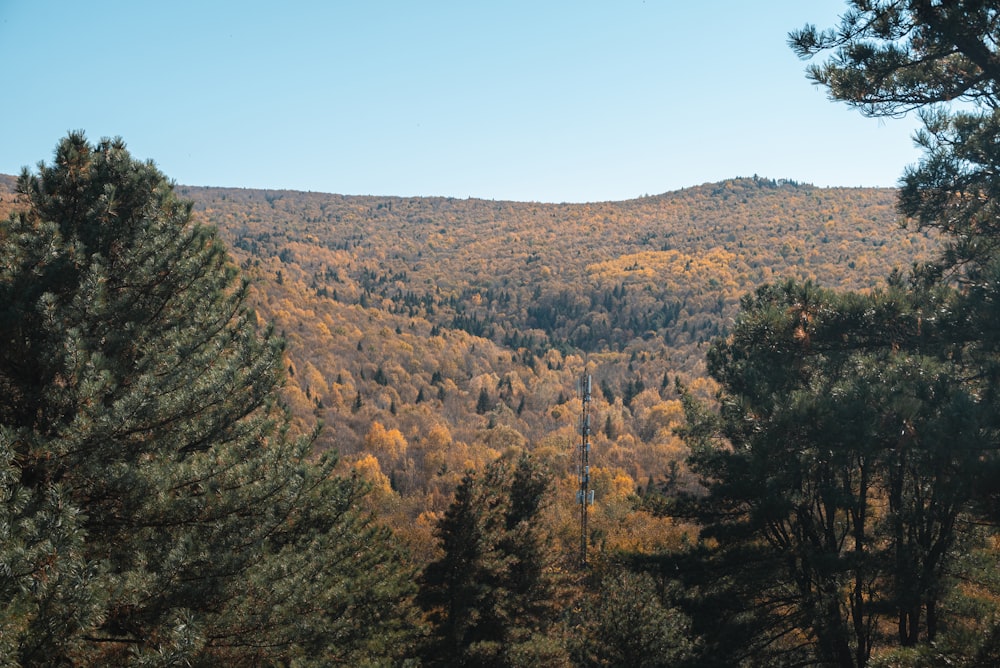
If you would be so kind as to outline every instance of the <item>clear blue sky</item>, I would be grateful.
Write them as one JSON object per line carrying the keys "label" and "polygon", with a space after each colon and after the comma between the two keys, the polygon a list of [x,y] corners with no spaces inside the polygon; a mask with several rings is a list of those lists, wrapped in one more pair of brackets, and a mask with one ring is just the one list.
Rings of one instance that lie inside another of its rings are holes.
{"label": "clear blue sky", "polygon": [[839,0],[674,0],[352,1],[193,2],[0,0],[0,56],[4,102],[0,106],[0,173],[14,174],[50,157],[57,141],[69,130],[83,129],[91,139],[121,135],[137,157],[153,159],[178,184],[309,190],[348,194],[449,196],[556,202],[620,200],[751,174],[826,185],[892,186],[917,155],[911,141],[916,119],[874,121],[834,102],[804,78],[804,66],[786,46],[787,32],[808,22],[830,28],[846,5]]}

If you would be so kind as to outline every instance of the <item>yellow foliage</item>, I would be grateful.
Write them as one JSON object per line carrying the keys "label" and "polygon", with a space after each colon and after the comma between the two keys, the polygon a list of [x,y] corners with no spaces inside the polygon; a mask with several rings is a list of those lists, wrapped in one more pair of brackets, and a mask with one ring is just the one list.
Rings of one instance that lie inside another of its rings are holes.
{"label": "yellow foliage", "polygon": [[[778,278],[814,276],[833,289],[863,289],[876,284],[891,266],[906,266],[937,251],[934,237],[923,234],[900,235],[895,225],[894,190],[828,189],[739,179],[631,201],[565,205],[428,198],[345,197],[318,193],[289,193],[276,208],[253,190],[179,188],[181,196],[195,199],[201,220],[214,225],[252,281],[251,305],[287,342],[288,362],[295,370],[282,397],[295,417],[295,431],[308,433],[320,418],[326,426],[315,443],[367,461],[392,475],[402,498],[392,524],[413,529],[417,517],[445,510],[466,467],[479,468],[511,444],[535,451],[566,478],[566,515],[572,515],[581,405],[577,387],[582,373],[591,373],[615,397],[612,407],[603,401],[604,387],[594,387],[594,485],[598,493],[594,520],[634,544],[670,528],[642,516],[616,526],[631,510],[632,481],[676,475],[681,487],[695,484],[682,462],[687,448],[671,432],[683,418],[680,404],[663,381],[678,375],[697,398],[713,402],[717,387],[705,371],[705,346],[731,323],[742,295]],[[477,395],[484,386],[499,407],[490,417],[475,414]],[[641,378],[646,389],[624,403],[624,387]],[[12,182],[0,180],[0,210],[7,204]],[[489,420],[503,427],[486,437]]]}
{"label": "yellow foliage", "polygon": [[641,417],[645,424],[645,433],[654,435],[664,430],[669,431],[683,423],[684,417],[682,403],[678,400],[667,400],[659,403],[647,409]]}
{"label": "yellow foliage", "polygon": [[491,429],[487,430],[483,435],[483,443],[492,450],[499,452],[504,452],[512,448],[523,448],[527,443],[527,439],[519,432],[515,429],[506,425],[500,424]]}
{"label": "yellow foliage", "polygon": [[389,478],[383,473],[381,467],[377,458],[370,454],[363,454],[356,460],[351,465],[352,470],[360,477],[372,484],[372,494],[379,496],[393,494]]}
{"label": "yellow foliage", "polygon": [[732,267],[737,255],[716,246],[706,252],[695,254],[687,254],[674,249],[663,251],[645,251],[620,256],[612,260],[592,264],[587,267],[589,275],[608,283],[612,283],[626,279],[637,282],[654,282],[659,283],[678,276],[701,277],[706,281],[712,278],[723,283],[730,283],[734,285]]}
{"label": "yellow foliage", "polygon": [[389,462],[396,462],[406,455],[408,444],[402,433],[397,429],[387,430],[379,421],[374,421],[364,439],[365,450],[370,453],[382,456],[383,460]]}
{"label": "yellow foliage", "polygon": [[425,448],[433,450],[443,450],[450,446],[452,442],[452,438],[451,433],[446,425],[442,423],[435,423],[427,433],[424,440]]}
{"label": "yellow foliage", "polygon": [[633,479],[621,468],[611,468],[592,466],[590,475],[591,487],[595,489],[595,497],[601,504],[612,504],[622,502],[635,492],[636,485]]}
{"label": "yellow foliage", "polygon": [[624,516],[618,524],[609,530],[609,536],[606,542],[606,548],[648,554],[681,549],[687,541],[692,541],[698,537],[698,528],[694,525],[675,522],[672,518],[655,516],[643,511],[637,511]]}

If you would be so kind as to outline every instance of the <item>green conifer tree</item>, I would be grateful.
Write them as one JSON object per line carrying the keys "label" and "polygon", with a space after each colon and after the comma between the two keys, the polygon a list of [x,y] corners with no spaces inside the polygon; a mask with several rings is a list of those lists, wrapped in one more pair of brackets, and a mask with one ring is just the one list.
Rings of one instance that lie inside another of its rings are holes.
{"label": "green conifer tree", "polygon": [[557,635],[547,635],[557,621],[556,602],[559,590],[551,547],[543,515],[550,494],[551,478],[526,453],[513,457],[510,453],[492,462],[481,472],[468,472],[457,489],[455,499],[438,525],[435,533],[445,554],[427,567],[421,577],[420,602],[429,613],[435,630],[425,654],[428,664],[453,666],[466,665],[488,666],[535,665],[565,658],[565,647]]}
{"label": "green conifer tree", "polygon": [[481,389],[477,399],[476,408],[476,412],[481,415],[489,412],[493,406],[493,402],[486,387],[481,388]]}
{"label": "green conifer tree", "polygon": [[213,229],[195,223],[190,204],[180,201],[155,165],[134,160],[119,139],[90,144],[81,133],[72,133],[58,144],[53,163],[22,174],[17,185],[29,208],[0,226],[0,449],[6,520],[0,585],[18,603],[4,616],[4,647],[16,663],[120,664],[154,662],[265,664],[312,658],[322,663],[388,655],[394,640],[404,647],[408,624],[406,572],[387,535],[356,509],[364,487],[332,475],[333,456],[312,463],[310,440],[287,437],[288,419],[276,400],[284,368],[281,342],[260,328],[246,301],[247,291]]}
{"label": "green conifer tree", "polygon": [[[1000,179],[996,165],[1000,164],[1000,27],[996,3],[970,0],[943,2],[920,0],[862,2],[851,0],[838,25],[827,31],[808,26],[790,35],[790,44],[801,57],[818,59],[809,68],[810,79],[826,88],[831,97],[874,117],[890,117],[916,111],[924,124],[916,139],[924,154],[917,164],[907,167],[902,179],[898,208],[911,226],[940,233],[945,250],[933,261],[916,268],[910,282],[917,289],[936,284],[955,288],[955,298],[939,308],[925,311],[927,323],[934,323],[940,338],[938,346],[957,369],[948,388],[934,388],[935,394],[951,397],[966,396],[966,407],[953,407],[954,423],[943,429],[945,439],[968,433],[968,421],[978,422],[981,436],[972,440],[971,448],[1000,443],[1000,336],[1000,301]],[[966,488],[975,487],[979,509],[994,519],[1000,515],[1000,465],[995,455],[983,453],[976,477],[964,480]],[[921,605],[913,593],[927,577],[900,577],[895,584],[900,601],[909,603],[910,612],[900,611],[898,633],[910,645],[919,637]],[[901,524],[921,516],[921,490],[897,482],[892,488],[893,521],[898,536]],[[936,554],[920,544],[925,539],[896,541],[906,547],[894,556],[897,564]],[[902,455],[897,471],[934,461],[933,455],[911,447]],[[936,608],[924,603],[927,636],[935,635]],[[925,506],[953,504],[954,498],[933,496],[922,501]]]}
{"label": "green conifer tree", "polygon": [[[947,576],[956,543],[957,521],[970,507],[985,457],[991,456],[991,413],[978,403],[976,388],[961,381],[962,366],[950,358],[937,325],[926,316],[951,303],[949,290],[935,296],[892,289],[867,295],[832,292],[790,282],[761,288],[745,300],[729,339],[717,341],[708,352],[709,371],[722,387],[718,417],[695,409],[687,397],[688,440],[694,450],[693,463],[708,484],[706,536],[717,540],[722,552],[712,558],[730,582],[745,588],[731,599],[758,615],[757,652],[798,652],[806,646],[821,664],[858,668],[866,665],[879,643],[891,644],[878,629],[881,618],[894,617],[898,626],[895,643],[905,647],[925,638],[934,641],[938,630],[938,604],[952,585]],[[809,641],[790,645],[769,642],[794,630]],[[745,620],[753,615],[732,610]]]}
{"label": "green conifer tree", "polygon": [[670,587],[664,587],[650,574],[643,572],[633,572],[620,564],[609,564],[608,571],[595,578],[595,591],[589,594],[582,607],[585,623],[574,654],[576,665],[592,667],[605,666],[627,666],[635,668],[677,668],[705,665],[697,655],[697,645],[690,636],[690,619],[669,603]]}

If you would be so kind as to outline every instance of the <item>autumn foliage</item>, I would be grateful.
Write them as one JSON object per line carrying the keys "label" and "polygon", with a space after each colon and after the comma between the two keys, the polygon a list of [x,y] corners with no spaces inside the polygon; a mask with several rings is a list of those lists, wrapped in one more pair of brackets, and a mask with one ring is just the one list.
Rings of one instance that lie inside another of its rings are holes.
{"label": "autumn foliage", "polygon": [[[594,377],[596,531],[604,546],[643,544],[642,518],[633,514],[637,490],[692,489],[696,482],[683,463],[688,451],[674,432],[683,415],[673,382],[678,377],[697,395],[709,400],[716,390],[704,370],[705,344],[728,329],[742,295],[781,277],[817,280],[830,287],[866,290],[882,282],[889,266],[905,268],[938,248],[933,234],[900,232],[892,189],[829,189],[753,176],[630,201],[583,204],[546,204],[436,198],[356,197],[302,192],[178,187],[179,195],[193,199],[197,216],[218,228],[246,274],[253,277],[257,310],[287,340],[289,380],[284,395],[300,431],[322,424],[317,447],[340,451],[343,461],[373,482],[393,523],[429,558],[433,523],[446,509],[466,470],[479,469],[512,446],[529,448],[560,475],[558,494],[571,499],[575,485],[573,453],[580,413],[578,382],[585,372]],[[574,514],[571,504],[559,520],[571,545]]]}

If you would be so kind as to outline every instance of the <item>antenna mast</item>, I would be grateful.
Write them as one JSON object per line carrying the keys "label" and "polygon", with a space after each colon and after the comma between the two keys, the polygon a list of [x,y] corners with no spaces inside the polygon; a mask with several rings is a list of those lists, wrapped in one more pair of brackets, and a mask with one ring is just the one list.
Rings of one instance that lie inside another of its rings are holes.
{"label": "antenna mast", "polygon": [[581,436],[580,449],[579,479],[580,485],[577,495],[577,501],[580,506],[580,558],[581,566],[587,566],[588,526],[588,510],[594,499],[594,491],[589,488],[589,461],[590,443],[589,438],[591,430],[590,408],[592,380],[589,374],[581,381],[582,409],[580,432]]}

